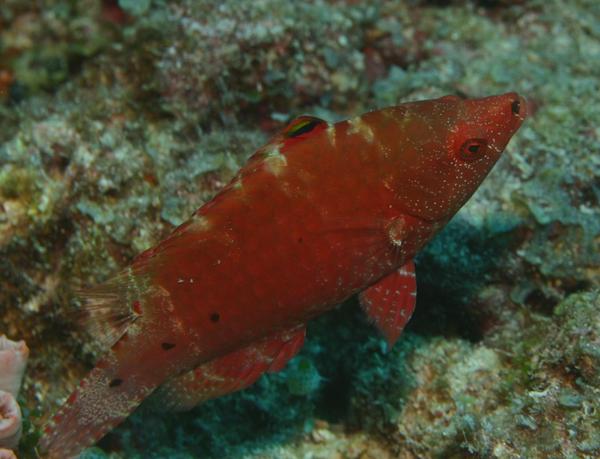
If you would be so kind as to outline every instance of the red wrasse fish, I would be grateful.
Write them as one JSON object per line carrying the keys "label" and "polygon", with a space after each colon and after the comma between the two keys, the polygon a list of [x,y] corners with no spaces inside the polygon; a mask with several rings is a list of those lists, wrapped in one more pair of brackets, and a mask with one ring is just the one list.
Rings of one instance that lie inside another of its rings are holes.
{"label": "red wrasse fish", "polygon": [[163,241],[139,255],[128,268],[86,294],[88,309],[109,349],[46,427],[39,446],[42,454],[52,458],[74,457],[124,420],[150,394],[172,409],[188,409],[205,400],[249,386],[265,372],[280,370],[303,344],[306,322],[359,292],[361,305],[392,346],[415,308],[416,287],[413,257],[456,212],[485,178],[526,116],[526,101],[516,93],[509,93],[480,99],[464,100],[454,96],[399,105],[333,124],[314,117],[301,116],[257,151],[229,184]]}

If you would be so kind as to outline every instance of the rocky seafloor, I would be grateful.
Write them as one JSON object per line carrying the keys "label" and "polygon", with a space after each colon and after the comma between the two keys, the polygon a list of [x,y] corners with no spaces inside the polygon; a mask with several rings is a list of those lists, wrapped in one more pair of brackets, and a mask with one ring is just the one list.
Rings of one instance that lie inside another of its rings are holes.
{"label": "rocky seafloor", "polygon": [[472,97],[515,90],[527,97],[531,115],[479,191],[417,259],[418,296],[417,313],[391,352],[352,300],[310,324],[305,348],[282,372],[262,377],[253,387],[180,414],[141,410],[82,456],[86,458],[523,458],[600,458],[600,3],[594,0],[450,1],[323,1],[63,0],[4,0],[0,6],[0,334],[26,341],[31,351],[24,387],[18,399],[25,421],[18,457],[33,458],[41,426],[95,360],[96,348],[78,322],[76,288],[105,280],[142,250],[160,240],[221,188],[262,141],[296,115],[309,112],[332,121],[398,102],[455,94]]}

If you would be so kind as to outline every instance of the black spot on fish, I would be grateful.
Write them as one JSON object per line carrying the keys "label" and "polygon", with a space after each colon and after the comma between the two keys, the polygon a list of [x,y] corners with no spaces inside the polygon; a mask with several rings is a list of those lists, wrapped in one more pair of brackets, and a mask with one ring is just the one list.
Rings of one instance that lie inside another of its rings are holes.
{"label": "black spot on fish", "polygon": [[220,319],[220,314],[215,312],[210,315],[210,320],[215,323],[217,323]]}
{"label": "black spot on fish", "polygon": [[162,349],[166,351],[167,351],[175,347],[175,344],[173,343],[163,342],[161,345]]}
{"label": "black spot on fish", "polygon": [[109,382],[109,387],[112,388],[120,386],[123,382],[123,380],[118,378],[117,379],[113,379],[113,380]]}

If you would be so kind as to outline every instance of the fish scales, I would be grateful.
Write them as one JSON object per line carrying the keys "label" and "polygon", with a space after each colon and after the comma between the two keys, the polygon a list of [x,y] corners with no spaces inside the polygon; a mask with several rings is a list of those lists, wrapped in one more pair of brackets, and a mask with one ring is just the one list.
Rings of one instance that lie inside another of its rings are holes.
{"label": "fish scales", "polygon": [[302,347],[306,322],[360,291],[361,305],[392,346],[415,307],[416,285],[412,258],[470,197],[493,166],[526,116],[525,100],[514,92],[480,99],[464,100],[454,96],[390,107],[334,124],[309,116],[301,116],[257,151],[229,184],[166,239],[138,256],[124,272],[87,293],[91,325],[109,349],[46,427],[39,446],[43,456],[54,458],[75,457],[125,419],[147,397],[174,409],[188,409],[204,400],[247,387],[265,372],[280,370]]}

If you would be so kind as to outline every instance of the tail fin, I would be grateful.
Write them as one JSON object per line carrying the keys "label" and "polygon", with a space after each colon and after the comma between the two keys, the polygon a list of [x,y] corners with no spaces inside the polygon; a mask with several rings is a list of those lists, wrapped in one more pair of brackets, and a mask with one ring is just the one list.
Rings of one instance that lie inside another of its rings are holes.
{"label": "tail fin", "polygon": [[126,379],[111,367],[110,357],[100,361],[96,367],[82,380],[79,386],[69,397],[63,406],[46,426],[39,444],[41,452],[51,459],[62,459],[76,457],[84,449],[94,444],[109,431],[124,420],[153,390],[159,382],[144,381],[141,385],[139,379],[129,375]]}
{"label": "tail fin", "polygon": [[69,397],[63,406],[46,427],[39,444],[42,453],[53,459],[75,457],[85,448],[92,445],[117,425],[124,421],[153,390],[174,373],[189,369],[195,362],[189,363],[191,352],[184,337],[174,331],[170,300],[166,291],[155,288],[144,291],[138,318],[130,324],[120,337]]}

